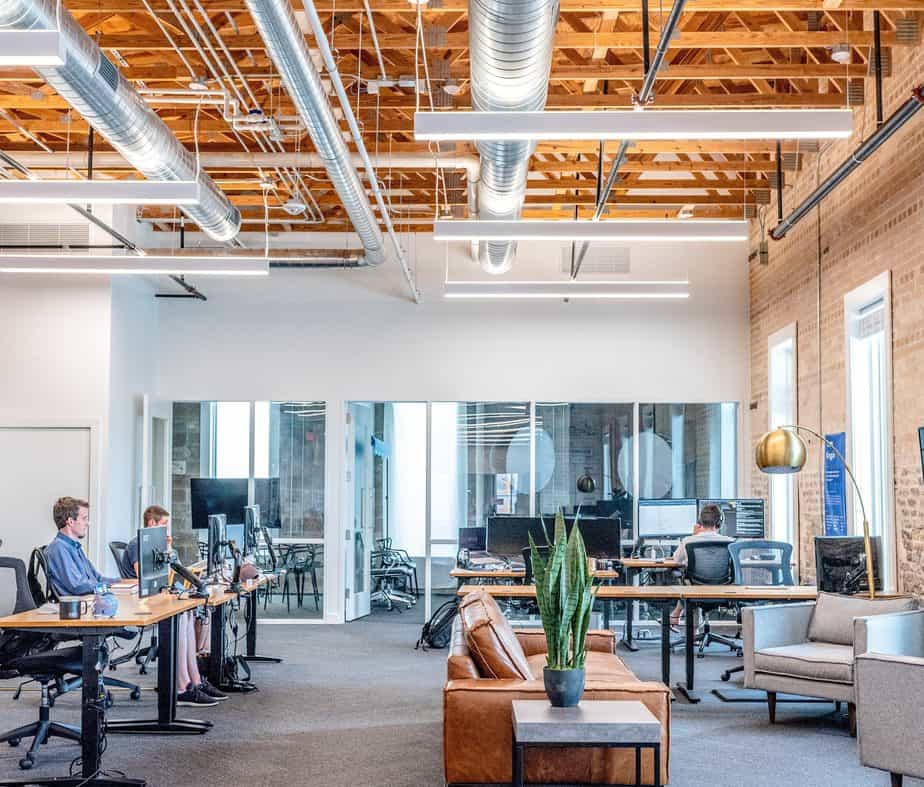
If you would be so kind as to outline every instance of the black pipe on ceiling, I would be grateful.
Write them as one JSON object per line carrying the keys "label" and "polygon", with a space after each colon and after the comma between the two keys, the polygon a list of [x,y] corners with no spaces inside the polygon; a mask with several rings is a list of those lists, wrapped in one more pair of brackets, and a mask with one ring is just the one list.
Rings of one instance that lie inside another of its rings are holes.
{"label": "black pipe on ceiling", "polygon": [[789,215],[770,231],[770,236],[775,240],[780,240],[803,218],[832,191],[915,115],[924,105],[924,84],[916,87],[912,92],[912,96],[843,162],[797,207]]}

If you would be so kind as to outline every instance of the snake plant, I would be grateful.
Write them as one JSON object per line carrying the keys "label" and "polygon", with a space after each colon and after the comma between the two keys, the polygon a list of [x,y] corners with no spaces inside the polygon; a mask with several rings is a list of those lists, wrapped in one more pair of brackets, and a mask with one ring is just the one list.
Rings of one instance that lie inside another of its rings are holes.
{"label": "snake plant", "polygon": [[559,511],[556,515],[552,542],[542,523],[549,555],[544,558],[530,534],[529,538],[532,568],[536,589],[536,597],[547,642],[547,667],[554,670],[584,669],[586,654],[585,641],[596,591],[588,565],[586,552],[577,517],[568,537],[563,514]]}

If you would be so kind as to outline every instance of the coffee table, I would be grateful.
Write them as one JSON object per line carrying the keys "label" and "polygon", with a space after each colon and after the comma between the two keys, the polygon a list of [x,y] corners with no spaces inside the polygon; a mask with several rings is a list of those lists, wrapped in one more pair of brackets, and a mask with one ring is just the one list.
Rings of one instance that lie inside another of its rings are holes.
{"label": "coffee table", "polygon": [[651,749],[653,753],[654,786],[660,787],[660,752],[661,722],[639,701],[583,701],[575,708],[554,708],[545,700],[514,700],[512,705],[513,739],[513,787],[524,787],[525,755],[527,747],[554,747],[631,748],[635,750],[635,787],[642,785],[642,749]]}

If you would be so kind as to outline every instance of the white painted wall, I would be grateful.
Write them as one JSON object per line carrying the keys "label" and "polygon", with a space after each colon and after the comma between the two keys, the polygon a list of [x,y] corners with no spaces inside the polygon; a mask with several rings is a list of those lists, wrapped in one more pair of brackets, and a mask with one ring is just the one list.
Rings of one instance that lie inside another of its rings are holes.
{"label": "white painted wall", "polygon": [[[396,263],[372,270],[310,272],[275,270],[268,279],[198,280],[209,301],[162,301],[160,306],[158,397],[177,400],[321,399],[328,402],[325,562],[328,567],[342,565],[339,523],[346,449],[342,414],[348,400],[532,400],[607,402],[659,401],[668,402],[738,401],[746,407],[748,358],[747,255],[745,244],[641,245],[631,250],[633,278],[659,270],[689,276],[691,297],[686,301],[653,302],[597,301],[447,301],[441,297],[447,266],[447,247],[422,236],[406,238],[425,301],[419,306],[410,302]],[[563,244],[520,243],[516,277],[544,278],[560,270]],[[451,277],[478,275],[462,243],[451,248]],[[342,573],[328,570],[326,590],[342,609]],[[327,248],[345,248],[344,236],[312,236],[300,239]],[[263,236],[249,236],[248,245],[259,248]]]}
{"label": "white painted wall", "polygon": [[[124,277],[113,277],[111,293],[110,391],[109,413],[108,473],[106,487],[106,540],[129,540],[138,526],[139,484],[141,473],[141,415],[143,394],[154,391],[157,374],[157,345],[158,311],[153,288],[147,280]],[[105,556],[112,571],[118,571],[110,554]]]}

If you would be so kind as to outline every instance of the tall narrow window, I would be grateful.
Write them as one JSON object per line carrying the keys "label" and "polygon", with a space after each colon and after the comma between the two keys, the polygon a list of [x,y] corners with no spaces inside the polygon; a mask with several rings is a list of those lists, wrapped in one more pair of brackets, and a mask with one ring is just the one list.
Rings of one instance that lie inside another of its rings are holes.
{"label": "tall narrow window", "polygon": [[[768,430],[797,423],[797,357],[796,324],[794,323],[770,336],[768,342]],[[772,539],[796,545],[796,509],[795,480],[792,475],[769,475],[770,529]]]}
{"label": "tall narrow window", "polygon": [[[896,550],[894,526],[892,484],[893,477],[891,419],[891,325],[889,272],[885,272],[845,296],[845,327],[847,354],[848,442],[849,457],[861,494],[878,554],[883,587],[887,591],[894,590],[896,583]],[[862,513],[859,500],[854,496],[852,513],[853,533],[862,534]]]}

